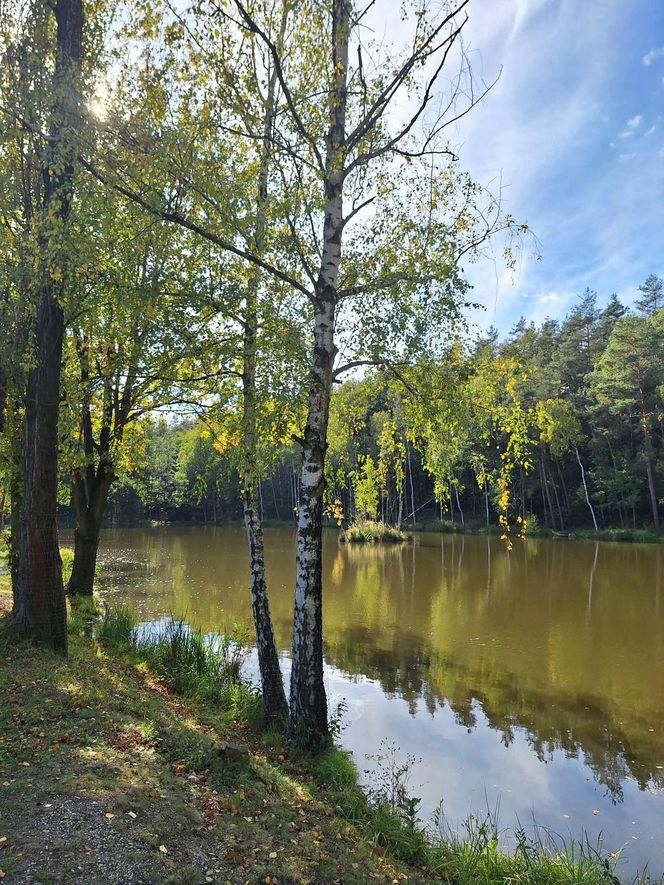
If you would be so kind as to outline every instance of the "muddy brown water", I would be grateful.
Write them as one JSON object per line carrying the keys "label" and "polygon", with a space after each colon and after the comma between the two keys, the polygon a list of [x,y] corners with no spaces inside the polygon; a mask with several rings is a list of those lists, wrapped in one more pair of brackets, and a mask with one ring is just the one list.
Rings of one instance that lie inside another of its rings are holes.
{"label": "muddy brown water", "polygon": [[[619,873],[627,879],[647,864],[653,880],[664,874],[664,549],[659,546],[540,540],[518,541],[510,554],[497,538],[424,534],[405,546],[340,545],[336,531],[324,532],[324,623],[327,690],[331,708],[344,700],[342,743],[352,751],[365,780],[375,780],[381,741],[396,744],[400,761],[409,753],[416,758],[410,777],[410,792],[422,799],[421,816],[430,820],[441,800],[447,826],[460,831],[467,816],[498,812],[501,829],[536,823],[568,840],[583,834],[604,853],[623,850]],[[131,605],[146,622],[175,614],[206,630],[223,632],[236,624],[251,627],[247,557],[242,528],[164,528],[112,530],[103,533],[100,568],[103,597]],[[267,565],[276,637],[287,673],[291,633],[295,535],[289,528],[266,531]]]}

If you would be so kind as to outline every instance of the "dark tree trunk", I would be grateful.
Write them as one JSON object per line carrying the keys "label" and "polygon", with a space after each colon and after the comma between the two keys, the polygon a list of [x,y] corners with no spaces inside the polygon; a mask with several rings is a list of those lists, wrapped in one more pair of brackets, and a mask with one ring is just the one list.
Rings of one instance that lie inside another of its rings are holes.
{"label": "dark tree trunk", "polygon": [[87,472],[89,476],[85,480],[81,474],[75,474],[72,480],[72,498],[76,513],[76,525],[74,535],[74,557],[71,574],[67,586],[67,594],[85,596],[93,593],[100,533],[108,498],[109,491],[115,476],[111,469],[100,464],[96,472],[91,467]]}
{"label": "dark tree trunk", "polygon": [[21,494],[20,489],[17,483],[13,482],[12,485],[10,503],[10,532],[9,561],[10,571],[14,601],[14,607],[16,607],[16,597],[18,590],[18,568],[20,557],[20,526],[21,504]]}
{"label": "dark tree trunk", "polygon": [[66,611],[57,528],[57,491],[58,419],[60,388],[60,371],[63,336],[63,313],[49,285],[43,292],[35,326],[35,365],[28,374],[25,420],[25,440],[23,470],[23,489],[20,524],[19,560],[13,611],[9,625],[12,632],[19,637],[27,637],[65,652],[67,648]]}
{"label": "dark tree trunk", "polygon": [[34,332],[34,357],[27,381],[25,416],[25,439],[18,572],[13,611],[8,628],[16,635],[27,637],[67,653],[66,611],[57,528],[58,455],[58,425],[64,321],[60,301],[66,268],[59,265],[57,277],[49,263],[62,251],[66,225],[70,215],[73,190],[75,150],[65,140],[65,133],[76,130],[80,122],[80,103],[78,81],[82,49],[83,12],[82,0],[58,0],[52,6],[56,20],[56,53],[52,83],[53,91],[51,138],[43,152],[42,173],[44,184],[43,209],[46,230],[41,237],[43,283],[40,288]]}

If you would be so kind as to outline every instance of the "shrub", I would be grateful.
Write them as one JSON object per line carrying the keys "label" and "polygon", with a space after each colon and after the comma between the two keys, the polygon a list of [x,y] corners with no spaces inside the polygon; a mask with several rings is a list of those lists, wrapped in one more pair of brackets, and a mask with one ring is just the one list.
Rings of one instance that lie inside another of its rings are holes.
{"label": "shrub", "polygon": [[410,536],[406,533],[395,527],[380,522],[366,521],[359,521],[349,526],[340,536],[341,541],[349,543],[401,543],[409,540]]}

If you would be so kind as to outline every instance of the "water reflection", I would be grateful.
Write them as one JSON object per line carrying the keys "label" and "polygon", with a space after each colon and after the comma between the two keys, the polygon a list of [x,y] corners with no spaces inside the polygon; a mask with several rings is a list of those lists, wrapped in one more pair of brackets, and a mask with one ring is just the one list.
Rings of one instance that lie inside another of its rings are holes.
{"label": "water reflection", "polygon": [[[537,819],[561,821],[556,808],[577,807],[584,828],[599,831],[599,822],[585,817],[601,805],[603,830],[618,842],[634,842],[629,853],[643,862],[651,856],[664,868],[664,800],[664,621],[661,610],[661,548],[649,546],[527,540],[508,553],[499,541],[482,537],[421,535],[414,546],[338,545],[336,533],[328,532],[324,542],[325,650],[331,696],[347,696],[352,720],[345,740],[359,753],[373,752],[384,735],[396,736],[410,752],[423,757],[429,778],[424,790],[433,808],[442,793],[461,818],[468,811],[469,794],[500,782],[500,773],[509,774],[511,786],[503,791],[503,806],[522,814],[538,799]],[[235,622],[250,625],[246,556],[241,529],[170,529],[117,531],[105,534],[102,567],[106,593],[128,599],[147,619],[172,612],[208,629],[225,630]],[[280,529],[267,534],[268,573],[277,642],[283,651],[290,649],[294,536]]]}

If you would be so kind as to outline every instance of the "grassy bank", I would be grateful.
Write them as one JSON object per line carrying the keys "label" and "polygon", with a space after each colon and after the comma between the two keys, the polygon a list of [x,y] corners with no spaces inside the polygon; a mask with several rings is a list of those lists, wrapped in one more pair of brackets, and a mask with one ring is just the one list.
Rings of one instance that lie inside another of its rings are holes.
{"label": "grassy bank", "polygon": [[[596,532],[592,529],[571,529],[567,531],[555,531],[538,525],[528,529],[525,535],[529,538],[543,538],[573,540],[593,540],[628,543],[664,543],[664,535],[656,533],[650,529],[621,529],[613,528],[601,529]],[[498,535],[502,532],[498,526],[481,524],[464,524],[443,520],[435,520],[408,526],[410,532],[427,532],[447,534]]]}
{"label": "grassy bank", "polygon": [[90,635],[90,610],[76,611],[70,621],[70,656],[65,660],[26,645],[0,647],[0,867],[9,882],[107,881],[112,882],[265,882],[269,883],[344,882],[557,883],[615,883],[608,862],[589,851],[560,851],[522,839],[514,856],[501,853],[494,828],[486,821],[471,821],[463,836],[427,833],[417,818],[417,805],[387,777],[391,790],[377,788],[368,794],[358,789],[356,769],[347,754],[333,747],[316,757],[304,757],[291,749],[278,732],[261,733],[257,727],[258,697],[239,677],[241,650],[231,642],[216,643],[176,622],[164,636],[137,632],[129,611],[107,612]]}

